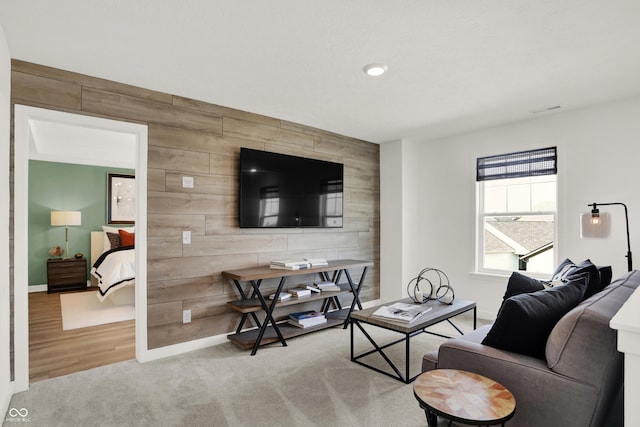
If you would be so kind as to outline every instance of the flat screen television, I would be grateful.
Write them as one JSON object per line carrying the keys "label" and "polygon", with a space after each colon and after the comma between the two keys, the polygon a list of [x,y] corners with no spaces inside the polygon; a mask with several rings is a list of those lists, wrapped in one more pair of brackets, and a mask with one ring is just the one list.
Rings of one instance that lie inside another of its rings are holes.
{"label": "flat screen television", "polygon": [[343,226],[343,164],[320,160],[268,152],[241,147],[240,156],[240,170],[239,223],[241,228],[275,228],[296,227],[339,228]]}

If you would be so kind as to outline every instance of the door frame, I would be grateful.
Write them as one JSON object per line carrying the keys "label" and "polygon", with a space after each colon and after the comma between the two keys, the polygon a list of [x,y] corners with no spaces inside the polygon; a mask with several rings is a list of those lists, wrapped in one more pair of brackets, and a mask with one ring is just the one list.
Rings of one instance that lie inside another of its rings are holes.
{"label": "door frame", "polygon": [[[14,392],[27,391],[29,386],[29,342],[28,293],[28,167],[31,156],[30,148],[34,140],[32,124],[36,121],[43,121],[98,130],[128,134],[135,140],[136,202],[136,240],[142,244],[136,245],[135,326],[135,336],[136,358],[140,362],[148,359],[147,334],[147,244],[147,173],[148,129],[147,125],[120,121],[27,106],[16,104],[14,108],[14,277]],[[45,160],[39,155],[38,160]]]}

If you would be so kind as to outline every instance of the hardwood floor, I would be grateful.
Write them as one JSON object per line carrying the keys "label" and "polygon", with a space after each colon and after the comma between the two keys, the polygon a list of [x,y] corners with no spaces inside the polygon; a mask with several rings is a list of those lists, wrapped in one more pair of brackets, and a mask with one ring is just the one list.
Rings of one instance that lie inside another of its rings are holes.
{"label": "hardwood floor", "polygon": [[30,382],[36,382],[130,359],[135,358],[135,321],[133,320],[66,331],[62,331],[62,321],[60,301],[60,293],[32,292],[29,296],[29,374]]}

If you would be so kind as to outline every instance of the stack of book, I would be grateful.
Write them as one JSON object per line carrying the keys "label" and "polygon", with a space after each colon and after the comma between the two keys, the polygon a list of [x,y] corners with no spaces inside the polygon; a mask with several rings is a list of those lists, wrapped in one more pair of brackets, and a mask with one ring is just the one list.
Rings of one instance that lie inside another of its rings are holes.
{"label": "stack of book", "polygon": [[315,286],[323,292],[338,292],[342,290],[341,288],[332,281],[318,281],[320,282],[315,282]]}
{"label": "stack of book", "polygon": [[328,265],[328,261],[326,259],[322,258],[305,258],[305,261],[309,263],[313,267],[327,266]]}
{"label": "stack of book", "polygon": [[279,261],[278,260],[270,262],[270,268],[274,269],[297,270],[311,268],[311,264],[305,260],[283,260]]}
{"label": "stack of book", "polygon": [[311,295],[312,291],[309,289],[299,287],[297,288],[290,288],[288,292],[294,297],[299,298],[301,298],[306,297]]}
{"label": "stack of book", "polygon": [[[292,297],[292,293],[281,291],[278,297],[278,300],[279,302],[288,300],[289,299]],[[270,295],[269,294],[269,299],[273,300],[274,299],[275,299],[276,294],[274,293]]]}
{"label": "stack of book", "polygon": [[405,323],[409,323],[418,319],[433,308],[418,304],[398,303],[400,302],[387,306],[380,306],[371,316],[393,320]]}
{"label": "stack of book", "polygon": [[292,325],[302,328],[307,328],[313,326],[319,325],[328,322],[324,314],[311,309],[310,311],[306,311],[290,313],[289,316],[288,322]]}
{"label": "stack of book", "polygon": [[320,293],[321,291],[319,288],[314,285],[310,284],[301,284],[297,287],[300,289],[306,289],[308,290],[312,293]]}

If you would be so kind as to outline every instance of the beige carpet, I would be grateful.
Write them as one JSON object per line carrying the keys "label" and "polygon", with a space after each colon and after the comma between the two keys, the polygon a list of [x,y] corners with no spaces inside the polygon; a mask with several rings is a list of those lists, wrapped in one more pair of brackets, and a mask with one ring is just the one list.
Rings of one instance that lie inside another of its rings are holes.
{"label": "beige carpet", "polygon": [[[204,426],[227,427],[241,426],[288,427],[425,427],[426,419],[414,396],[413,387],[349,361],[350,331],[339,328],[332,328],[289,340],[287,348],[277,344],[262,347],[255,356],[228,343],[178,356],[141,364],[132,360],[31,384],[28,391],[14,395],[8,408],[27,409],[31,426],[100,426]],[[441,339],[425,334],[412,338],[412,356],[417,362],[423,353],[438,346]],[[469,329],[470,317],[463,315],[459,325],[465,330]],[[359,351],[368,347],[361,335],[355,344]],[[380,330],[371,330],[378,339],[388,335]],[[5,427],[17,424],[5,421]]]}
{"label": "beige carpet", "polygon": [[[97,291],[88,291],[82,292],[60,294],[63,327],[63,330],[77,329],[104,324],[130,320],[135,318],[135,309],[133,297],[129,298],[130,304],[122,303],[121,300],[115,301],[110,299],[100,302],[96,296]],[[118,293],[132,293],[134,288],[130,287],[118,291]]]}

